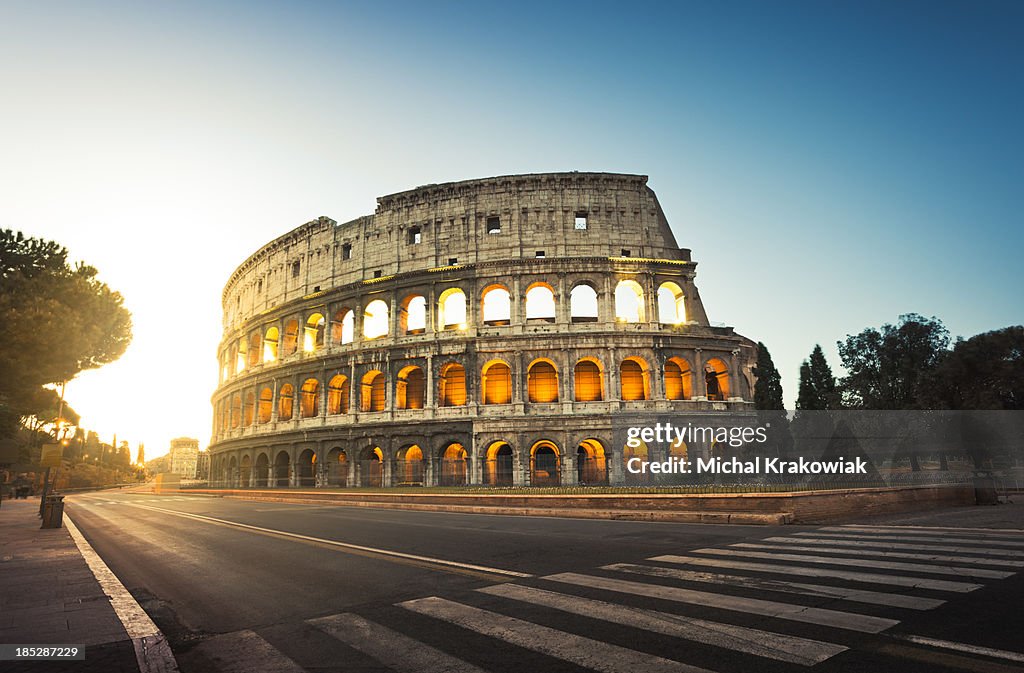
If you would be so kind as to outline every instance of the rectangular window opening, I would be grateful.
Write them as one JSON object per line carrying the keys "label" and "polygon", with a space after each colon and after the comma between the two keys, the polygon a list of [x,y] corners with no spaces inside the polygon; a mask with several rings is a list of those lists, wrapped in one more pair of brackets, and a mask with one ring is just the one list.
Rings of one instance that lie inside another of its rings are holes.
{"label": "rectangular window opening", "polygon": [[292,278],[298,278],[300,274],[300,261],[295,261],[292,265]]}
{"label": "rectangular window opening", "polygon": [[575,230],[587,230],[588,226],[588,212],[578,212],[575,214],[574,225]]}
{"label": "rectangular window opening", "polygon": [[501,229],[500,218],[497,216],[489,216],[486,220],[486,229],[488,234],[501,234]]}
{"label": "rectangular window opening", "polygon": [[459,262],[457,258],[449,258],[448,261],[448,266],[455,265]]}
{"label": "rectangular window opening", "polygon": [[545,258],[546,256],[544,251],[536,251],[535,256],[536,258],[541,259]]}
{"label": "rectangular window opening", "polygon": [[382,271],[380,270],[375,270],[374,273],[374,278],[378,278],[382,277]]}
{"label": "rectangular window opening", "polygon": [[351,259],[352,250],[352,246],[349,242],[342,245],[342,259],[347,260]]}
{"label": "rectangular window opening", "polygon": [[408,231],[408,244],[420,244],[422,240],[422,229],[418,226],[414,226],[416,227],[411,227]]}
{"label": "rectangular window opening", "polygon": [[624,257],[630,257],[631,255],[631,251],[627,249],[621,249],[621,256]]}

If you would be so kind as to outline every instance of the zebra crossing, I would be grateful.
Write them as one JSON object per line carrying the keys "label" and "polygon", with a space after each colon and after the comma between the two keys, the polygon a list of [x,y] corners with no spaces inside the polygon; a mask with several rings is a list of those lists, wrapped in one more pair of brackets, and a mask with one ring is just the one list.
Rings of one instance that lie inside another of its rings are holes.
{"label": "zebra crossing", "polygon": [[[357,669],[420,673],[544,670],[578,667],[598,671],[725,673],[754,670],[798,670],[851,654],[866,637],[971,651],[971,646],[900,633],[895,627],[923,612],[937,609],[965,594],[1007,580],[1024,565],[1017,548],[1024,545],[1024,531],[978,531],[920,527],[832,526],[752,541],[653,556],[641,562],[612,563],[589,570],[564,572],[484,586],[452,596],[429,596],[307,620],[299,627],[326,637],[341,657],[356,656],[364,663]],[[290,673],[323,668],[325,662],[284,639],[245,631],[211,638],[232,651],[259,653],[261,662],[232,663],[221,671],[246,670],[245,666]],[[1024,654],[974,648],[985,655],[1019,663]],[[523,656],[533,657],[531,665],[521,665]],[[459,645],[470,639],[477,647]]]}

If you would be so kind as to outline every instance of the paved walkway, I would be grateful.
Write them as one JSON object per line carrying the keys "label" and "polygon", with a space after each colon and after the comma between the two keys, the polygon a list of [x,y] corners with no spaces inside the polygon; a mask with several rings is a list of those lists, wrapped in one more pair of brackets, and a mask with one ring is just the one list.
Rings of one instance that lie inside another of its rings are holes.
{"label": "paved walkway", "polygon": [[0,644],[85,645],[86,661],[1,662],[0,667],[6,673],[36,672],[57,673],[64,671],[83,673],[94,671],[137,673],[139,669],[133,644],[110,602],[66,528],[41,530],[38,515],[39,498],[27,500],[4,500],[0,508]]}

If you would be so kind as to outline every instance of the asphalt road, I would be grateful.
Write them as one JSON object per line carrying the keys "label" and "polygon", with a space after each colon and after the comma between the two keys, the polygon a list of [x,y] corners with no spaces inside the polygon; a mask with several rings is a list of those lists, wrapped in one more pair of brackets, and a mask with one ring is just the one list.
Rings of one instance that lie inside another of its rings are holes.
{"label": "asphalt road", "polygon": [[202,496],[102,493],[68,497],[67,511],[103,559],[167,635],[183,673],[251,671],[670,671],[765,672],[798,670],[1003,673],[1024,670],[1024,533],[982,527],[994,521],[1024,524],[1015,505],[1001,509],[995,518],[964,509],[842,527],[754,527],[492,516],[244,501]]}

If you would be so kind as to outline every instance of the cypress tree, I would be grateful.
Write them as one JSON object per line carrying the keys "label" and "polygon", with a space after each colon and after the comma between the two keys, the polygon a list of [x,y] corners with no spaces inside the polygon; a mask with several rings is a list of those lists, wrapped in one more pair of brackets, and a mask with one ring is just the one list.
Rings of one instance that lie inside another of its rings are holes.
{"label": "cypress tree", "polygon": [[797,410],[815,411],[823,409],[820,403],[813,381],[810,363],[806,360],[802,364],[800,370],[800,376],[798,396],[796,406]]}
{"label": "cypress tree", "polygon": [[763,343],[759,342],[757,364],[753,371],[757,378],[754,388],[754,396],[755,408],[759,410],[784,410],[783,391],[780,375],[767,348]]}
{"label": "cypress tree", "polygon": [[825,357],[820,345],[816,345],[809,358],[809,373],[811,382],[820,406],[815,408],[826,410],[841,408],[840,398],[837,391],[836,379]]}

